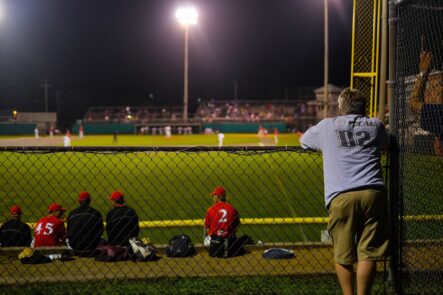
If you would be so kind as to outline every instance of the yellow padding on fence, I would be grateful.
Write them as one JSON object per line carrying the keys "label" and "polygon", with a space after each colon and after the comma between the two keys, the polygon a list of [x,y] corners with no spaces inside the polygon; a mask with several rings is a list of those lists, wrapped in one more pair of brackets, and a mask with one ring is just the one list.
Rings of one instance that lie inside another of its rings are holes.
{"label": "yellow padding on fence", "polygon": [[[241,218],[241,224],[246,225],[266,225],[289,224],[324,224],[328,223],[328,217],[299,217],[295,218],[289,217],[284,218]],[[204,219],[194,219],[192,220],[167,220],[145,221],[140,221],[139,224],[140,228],[147,228],[170,227],[181,227],[204,226]],[[443,215],[416,215],[412,216],[406,216],[402,219],[405,221],[443,221]],[[35,223],[27,223],[29,226],[34,227]]]}
{"label": "yellow padding on fence", "polygon": [[403,220],[408,221],[443,221],[443,215],[416,215],[414,216],[405,216],[403,219]]}
{"label": "yellow padding on fence", "polygon": [[[264,225],[287,224],[318,224],[327,223],[328,219],[327,217],[305,217],[303,218],[245,218],[241,219],[241,224],[246,225]],[[143,221],[139,222],[140,229],[141,228],[170,227],[181,227],[200,226],[204,226],[204,221],[200,219],[196,219],[192,220],[175,220],[153,221]]]}

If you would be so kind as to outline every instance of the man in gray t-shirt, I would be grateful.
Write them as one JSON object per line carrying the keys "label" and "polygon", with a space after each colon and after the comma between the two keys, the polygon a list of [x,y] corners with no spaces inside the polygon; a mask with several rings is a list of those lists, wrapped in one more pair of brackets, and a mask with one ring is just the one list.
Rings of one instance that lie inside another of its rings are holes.
{"label": "man in gray t-shirt", "polygon": [[357,262],[357,290],[363,294],[369,294],[376,271],[376,261],[384,259],[388,246],[387,201],[380,160],[380,151],[386,149],[388,144],[388,137],[382,122],[376,119],[365,117],[365,98],[359,90],[347,88],[339,96],[339,108],[342,115],[334,118],[327,118],[307,130],[301,139],[302,147],[308,149],[321,150],[323,154],[323,160],[325,195],[325,205],[329,212],[329,218],[328,229],[333,241],[335,266],[338,278],[344,294],[353,294],[354,290],[353,280],[355,276],[353,264]]}

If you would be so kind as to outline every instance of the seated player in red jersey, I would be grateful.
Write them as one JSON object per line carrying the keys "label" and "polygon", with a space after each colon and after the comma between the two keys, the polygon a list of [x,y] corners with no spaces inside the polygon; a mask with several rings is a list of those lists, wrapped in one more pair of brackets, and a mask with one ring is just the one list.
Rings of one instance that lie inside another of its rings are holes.
{"label": "seated player in red jersey", "polygon": [[34,236],[35,240],[34,247],[51,246],[60,246],[65,245],[66,236],[66,232],[64,224],[66,217],[63,217],[63,215],[66,210],[60,204],[54,203],[49,206],[49,215],[40,219],[35,226],[34,231]]}
{"label": "seated player in red jersey", "polygon": [[245,253],[243,246],[246,243],[252,243],[251,238],[245,235],[237,239],[236,233],[240,222],[240,217],[238,212],[231,204],[227,203],[226,190],[222,187],[216,187],[210,195],[213,197],[214,204],[208,209],[205,218],[205,227],[209,238],[210,236],[209,253],[210,257],[228,257],[237,256]]}

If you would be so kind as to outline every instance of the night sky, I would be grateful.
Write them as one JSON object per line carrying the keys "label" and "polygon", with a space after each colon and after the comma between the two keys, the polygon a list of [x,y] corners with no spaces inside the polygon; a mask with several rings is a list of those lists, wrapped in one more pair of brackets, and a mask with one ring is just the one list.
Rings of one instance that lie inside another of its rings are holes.
{"label": "night sky", "polygon": [[[278,90],[285,87],[314,86],[320,88],[323,84],[323,54],[324,12],[323,0],[211,0],[189,1],[159,0],[2,0],[3,17],[0,21],[0,109],[17,109],[21,111],[44,111],[44,93],[41,84],[47,79],[52,86],[49,92],[49,111],[59,111],[62,122],[82,117],[89,106],[98,105],[182,105],[184,29],[176,22],[174,15],[176,8],[184,4],[191,4],[199,11],[199,23],[190,29],[189,84],[191,114],[199,99],[232,99],[234,95],[233,81],[238,81],[238,99],[265,99],[274,97]],[[330,50],[330,82],[338,86],[349,85],[352,21],[352,0],[329,0]]]}

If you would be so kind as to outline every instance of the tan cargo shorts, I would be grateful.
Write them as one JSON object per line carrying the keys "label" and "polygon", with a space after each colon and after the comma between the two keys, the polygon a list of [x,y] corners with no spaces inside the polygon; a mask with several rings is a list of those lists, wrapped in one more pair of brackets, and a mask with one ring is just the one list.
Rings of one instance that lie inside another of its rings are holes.
{"label": "tan cargo shorts", "polygon": [[381,188],[364,189],[351,191],[340,194],[333,199],[329,207],[329,217],[328,230],[333,242],[334,250],[334,259],[336,263],[347,265],[362,261],[369,260],[374,261],[385,260],[387,255],[389,234],[388,209],[387,199],[385,190]]}

